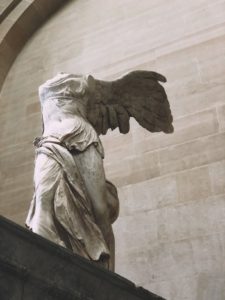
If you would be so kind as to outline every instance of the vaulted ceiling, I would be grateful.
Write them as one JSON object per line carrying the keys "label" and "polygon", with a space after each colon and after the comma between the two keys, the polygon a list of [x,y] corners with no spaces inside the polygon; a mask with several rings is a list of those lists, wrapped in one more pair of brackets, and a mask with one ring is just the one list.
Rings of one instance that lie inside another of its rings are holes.
{"label": "vaulted ceiling", "polygon": [[70,0],[6,0],[1,0],[0,7],[0,91],[9,70],[15,59],[27,41],[36,30],[58,9],[65,4]]}

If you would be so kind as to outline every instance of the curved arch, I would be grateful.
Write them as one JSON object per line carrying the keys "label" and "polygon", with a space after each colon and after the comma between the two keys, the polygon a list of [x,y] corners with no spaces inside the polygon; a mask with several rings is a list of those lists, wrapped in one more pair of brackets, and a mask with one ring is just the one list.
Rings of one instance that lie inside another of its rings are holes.
{"label": "curved arch", "polygon": [[[0,91],[7,75],[15,59],[25,44],[34,32],[55,12],[61,7],[71,0],[63,0],[65,1],[57,0],[31,0],[27,1],[23,0],[18,3],[10,13],[6,16],[1,24],[0,41]],[[10,16],[13,12],[14,14],[13,18],[10,18]]]}

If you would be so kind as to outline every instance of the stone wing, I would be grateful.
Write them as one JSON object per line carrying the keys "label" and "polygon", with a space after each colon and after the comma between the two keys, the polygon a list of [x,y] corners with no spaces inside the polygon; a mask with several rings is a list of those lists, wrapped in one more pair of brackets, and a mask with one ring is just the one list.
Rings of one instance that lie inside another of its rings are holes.
{"label": "stone wing", "polygon": [[166,133],[173,133],[172,116],[169,103],[164,89],[158,81],[166,82],[166,78],[158,73],[147,71],[133,71],[114,81],[104,81],[96,79],[90,75],[88,78],[88,94],[87,113],[88,119],[99,135],[102,134],[106,134],[109,128],[113,130],[118,127],[121,133],[126,134],[129,130],[129,121],[130,117],[134,117],[139,124],[151,132],[158,132],[162,131]]}

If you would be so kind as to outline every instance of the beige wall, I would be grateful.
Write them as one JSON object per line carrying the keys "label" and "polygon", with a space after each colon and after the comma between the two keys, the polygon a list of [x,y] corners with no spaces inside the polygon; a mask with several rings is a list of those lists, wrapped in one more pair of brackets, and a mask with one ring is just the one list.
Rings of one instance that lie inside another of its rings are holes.
{"label": "beige wall", "polygon": [[119,186],[121,209],[120,216],[114,227],[117,242],[116,253],[117,260],[116,271],[137,283],[171,300],[225,300],[225,95],[225,1],[219,0],[212,1],[206,0],[190,1],[168,0],[78,0],[71,2],[45,24],[31,39],[15,62],[5,82],[0,98],[0,210],[3,215],[23,225],[32,194],[33,152],[32,141],[36,135],[41,135],[41,117],[37,94],[38,85],[58,71],[78,73],[90,73],[100,78],[112,79],[129,70],[140,69],[154,70],[166,75],[168,82],[165,86],[169,97],[174,117],[175,134],[171,135],[159,134],[152,134],[139,127],[133,120],[131,132],[124,136],[115,131],[102,139],[106,150],[105,168],[109,179]]}

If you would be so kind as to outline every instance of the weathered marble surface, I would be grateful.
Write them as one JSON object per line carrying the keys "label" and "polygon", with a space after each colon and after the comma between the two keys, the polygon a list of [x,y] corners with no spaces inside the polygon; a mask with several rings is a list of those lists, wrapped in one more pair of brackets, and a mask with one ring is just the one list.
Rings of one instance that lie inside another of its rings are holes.
{"label": "weathered marble surface", "polygon": [[92,75],[86,76],[63,73],[59,73],[39,87],[43,125],[43,136],[35,139],[36,155],[34,177],[35,191],[27,219],[26,224],[32,231],[56,243],[65,247],[86,258],[97,262],[109,269],[114,270],[115,251],[114,238],[111,224],[116,220],[119,211],[118,196],[115,186],[106,180],[103,164],[104,152],[99,136],[101,134],[106,134],[109,129],[113,130],[117,128],[124,134],[129,132],[130,118],[134,117],[141,126],[152,132],[162,132],[169,133],[173,132],[172,117],[166,93],[159,81],[167,81],[164,77],[158,73],[147,71],[133,71],[114,81],[104,81],[95,79]]}

